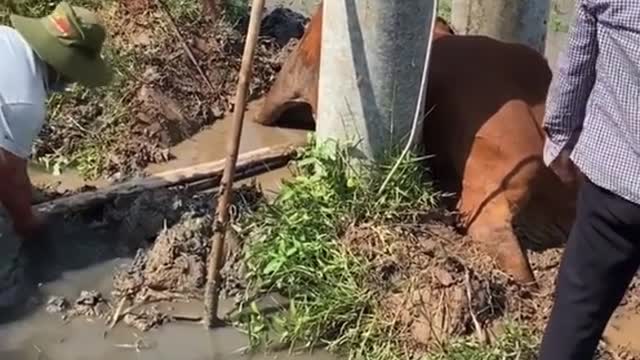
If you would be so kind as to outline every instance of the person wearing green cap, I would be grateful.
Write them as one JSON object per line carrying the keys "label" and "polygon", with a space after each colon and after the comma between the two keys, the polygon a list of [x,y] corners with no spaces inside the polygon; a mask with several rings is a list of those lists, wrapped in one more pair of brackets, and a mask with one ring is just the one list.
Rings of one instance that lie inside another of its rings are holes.
{"label": "person wearing green cap", "polygon": [[0,176],[2,183],[0,187],[0,202],[10,215],[16,232],[25,240],[30,240],[42,230],[45,220],[31,209],[32,187],[27,172],[27,161],[31,155],[33,143],[39,134],[46,118],[46,97],[55,91],[63,91],[71,82],[90,87],[104,86],[111,81],[112,71],[101,55],[101,50],[106,37],[106,31],[96,14],[84,8],[72,6],[65,2],[60,2],[51,14],[41,18],[32,18],[15,15],[10,16],[12,27],[0,26]]}

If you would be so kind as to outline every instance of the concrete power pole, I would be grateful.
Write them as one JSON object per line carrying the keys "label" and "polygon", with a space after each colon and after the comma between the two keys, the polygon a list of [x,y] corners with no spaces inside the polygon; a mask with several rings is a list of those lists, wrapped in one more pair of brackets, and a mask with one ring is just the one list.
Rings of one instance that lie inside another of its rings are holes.
{"label": "concrete power pole", "polygon": [[[418,100],[425,57],[436,12],[436,0],[332,0],[323,2],[323,20],[316,135],[320,141],[329,139],[357,141],[361,156],[375,160],[393,147],[401,149],[406,146]],[[419,134],[414,139],[414,145],[419,139]]]}
{"label": "concrete power pole", "polygon": [[559,55],[564,48],[567,40],[569,29],[574,20],[575,12],[575,0],[550,0],[550,11],[548,23],[545,55],[547,58],[551,69],[555,72],[557,62]]}
{"label": "concrete power pole", "polygon": [[476,34],[485,35],[505,41],[525,44],[543,53],[545,46],[546,23],[549,12],[549,0],[452,0],[452,24],[456,31],[465,34]]}

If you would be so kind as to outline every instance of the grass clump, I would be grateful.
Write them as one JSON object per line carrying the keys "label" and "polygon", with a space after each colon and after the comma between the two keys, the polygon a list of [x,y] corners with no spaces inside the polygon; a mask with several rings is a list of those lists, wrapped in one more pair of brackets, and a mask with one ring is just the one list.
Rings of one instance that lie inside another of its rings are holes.
{"label": "grass clump", "polygon": [[439,352],[427,355],[425,360],[504,360],[508,359],[529,360],[536,360],[539,340],[535,332],[521,325],[513,323],[509,323],[505,328],[503,333],[497,337],[491,345],[481,343],[473,339],[458,339],[452,342]]}
{"label": "grass clump", "polygon": [[313,142],[301,154],[296,165],[294,180],[284,183],[281,191],[272,204],[263,206],[248,220],[252,241],[246,253],[246,262],[249,272],[250,288],[259,289],[261,293],[279,292],[289,299],[287,312],[266,316],[256,309],[243,319],[254,345],[272,343],[271,333],[277,333],[277,342],[310,346],[328,345],[336,349],[351,348],[353,353],[365,354],[374,349],[379,353],[395,354],[397,346],[393,341],[394,329],[375,316],[375,293],[365,285],[369,267],[337,241],[344,232],[348,225],[363,221],[383,221],[398,220],[419,209],[432,209],[437,201],[437,194],[415,158],[404,160],[389,183],[389,191],[378,196],[377,191],[384,181],[386,172],[394,163],[389,161],[377,166],[352,167],[349,160],[349,150],[347,146],[330,147]]}

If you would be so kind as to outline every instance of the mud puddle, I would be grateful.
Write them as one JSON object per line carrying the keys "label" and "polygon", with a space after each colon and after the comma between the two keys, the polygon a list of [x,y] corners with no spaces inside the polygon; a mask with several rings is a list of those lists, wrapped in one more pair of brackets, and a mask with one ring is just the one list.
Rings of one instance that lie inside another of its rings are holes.
{"label": "mud puddle", "polygon": [[[10,360],[23,360],[40,359],[59,360],[164,359],[206,360],[213,359],[272,359],[275,355],[258,354],[250,356],[240,354],[248,344],[246,336],[231,328],[223,328],[211,331],[205,331],[200,324],[174,323],[165,325],[156,330],[143,333],[120,324],[104,338],[105,325],[103,321],[77,318],[66,322],[55,315],[49,314],[41,307],[37,311],[25,318],[0,326],[0,358]],[[94,288],[108,294],[110,288],[112,271],[115,266],[128,263],[132,259],[114,259],[88,268],[65,273],[61,279],[41,286],[41,291],[46,295],[66,296],[74,299],[83,289]],[[312,355],[308,354],[295,356],[284,354],[277,354],[278,359],[323,360],[335,359],[325,352],[316,352]],[[200,316],[202,308],[200,302],[189,304],[171,304],[182,314]],[[229,303],[225,302],[221,306],[223,312],[230,309]]]}
{"label": "mud puddle", "polygon": [[[174,169],[186,167],[202,163],[224,159],[226,155],[227,141],[231,135],[232,127],[232,114],[227,114],[223,119],[204,129],[197,134],[171,148],[171,152],[176,158],[164,163],[148,165],[145,170],[148,175]],[[310,131],[304,130],[276,127],[267,127],[256,124],[251,120],[262,103],[262,99],[249,103],[245,117],[240,148],[240,154],[270,146],[276,146],[305,140]],[[39,164],[30,164],[29,173],[33,184],[40,188],[46,188],[60,192],[74,191],[85,186],[103,187],[111,182],[107,179],[101,179],[94,181],[85,181],[75,170],[66,170],[56,175]],[[255,177],[265,192],[270,193],[277,191],[281,180],[289,176],[289,171],[285,168],[281,168]]]}
{"label": "mud puddle", "polygon": [[[166,163],[149,165],[145,171],[151,174],[217,160],[224,159],[226,155],[227,144],[232,132],[232,114],[228,114],[223,121],[218,121],[200,132],[193,137],[177,145],[170,150],[177,158]],[[271,146],[283,145],[289,143],[298,143],[305,140],[310,131],[278,127],[267,127],[255,123],[251,120],[262,105],[262,99],[249,104],[245,116],[239,152],[240,154]],[[272,193],[278,190],[281,180],[290,176],[288,169],[282,168],[255,177],[265,192]]]}
{"label": "mud puddle", "polygon": [[[194,249],[194,239],[208,239],[211,234],[199,234],[197,226],[185,229],[180,238],[188,238],[186,242],[175,244],[164,244],[160,239],[167,239],[175,227],[190,221],[184,219],[206,219],[215,205],[210,194],[192,193],[178,189],[145,193],[132,199],[121,199],[86,213],[54,219],[49,230],[53,237],[42,241],[46,251],[37,261],[37,274],[16,271],[16,287],[20,290],[13,305],[0,307],[0,358],[12,360],[45,359],[73,360],[88,359],[238,359],[250,358],[271,359],[272,355],[242,355],[249,341],[243,334],[229,327],[206,332],[195,318],[201,317],[202,305],[197,296],[178,301],[160,301],[149,306],[151,310],[170,315],[172,319],[146,331],[140,330],[127,321],[126,315],[105,335],[106,331],[112,323],[109,315],[101,317],[100,312],[113,313],[119,302],[113,293],[124,288],[117,275],[136,267],[135,262],[141,249],[151,249],[145,267],[140,271],[143,281],[133,292],[148,290],[155,285],[154,293],[159,295],[158,283],[169,279],[202,288],[201,282],[193,283],[197,276],[183,277],[184,273],[173,271],[183,259],[191,259],[203,249]],[[238,213],[247,212],[243,206],[259,201],[250,197],[256,194],[252,188],[244,187],[235,192],[243,198],[235,198],[234,205]],[[56,310],[62,298],[75,310],[85,305],[88,312],[98,311],[95,316],[82,313],[68,316]],[[312,355],[290,357],[285,354],[278,354],[278,358],[315,359],[333,359],[327,353],[317,352]],[[222,302],[221,315],[232,309],[233,298]],[[9,235],[3,238],[2,245],[15,245],[16,240]],[[204,266],[201,259],[199,264],[190,263],[189,275],[196,274],[195,268]],[[12,266],[12,259],[3,258],[6,265]],[[177,285],[176,289],[188,289]],[[210,224],[202,228],[210,229]]]}

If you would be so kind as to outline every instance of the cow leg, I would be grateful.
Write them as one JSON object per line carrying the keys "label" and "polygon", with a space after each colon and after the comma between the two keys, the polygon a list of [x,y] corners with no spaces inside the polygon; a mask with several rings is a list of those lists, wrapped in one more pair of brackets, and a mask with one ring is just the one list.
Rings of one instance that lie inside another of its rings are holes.
{"label": "cow leg", "polygon": [[513,230],[512,223],[512,214],[508,203],[501,194],[494,199],[490,200],[479,212],[477,216],[469,226],[468,232],[472,239],[480,244],[484,251],[495,260],[501,270],[512,276],[518,282],[524,284],[533,284],[535,280],[526,251],[525,251]]}
{"label": "cow leg", "polygon": [[269,126],[275,125],[283,114],[288,110],[300,104],[309,104],[314,114],[316,110],[317,86],[317,66],[308,64],[302,59],[301,52],[296,49],[290,56],[279,73],[275,82],[265,97],[262,107],[253,121],[259,124]]}

